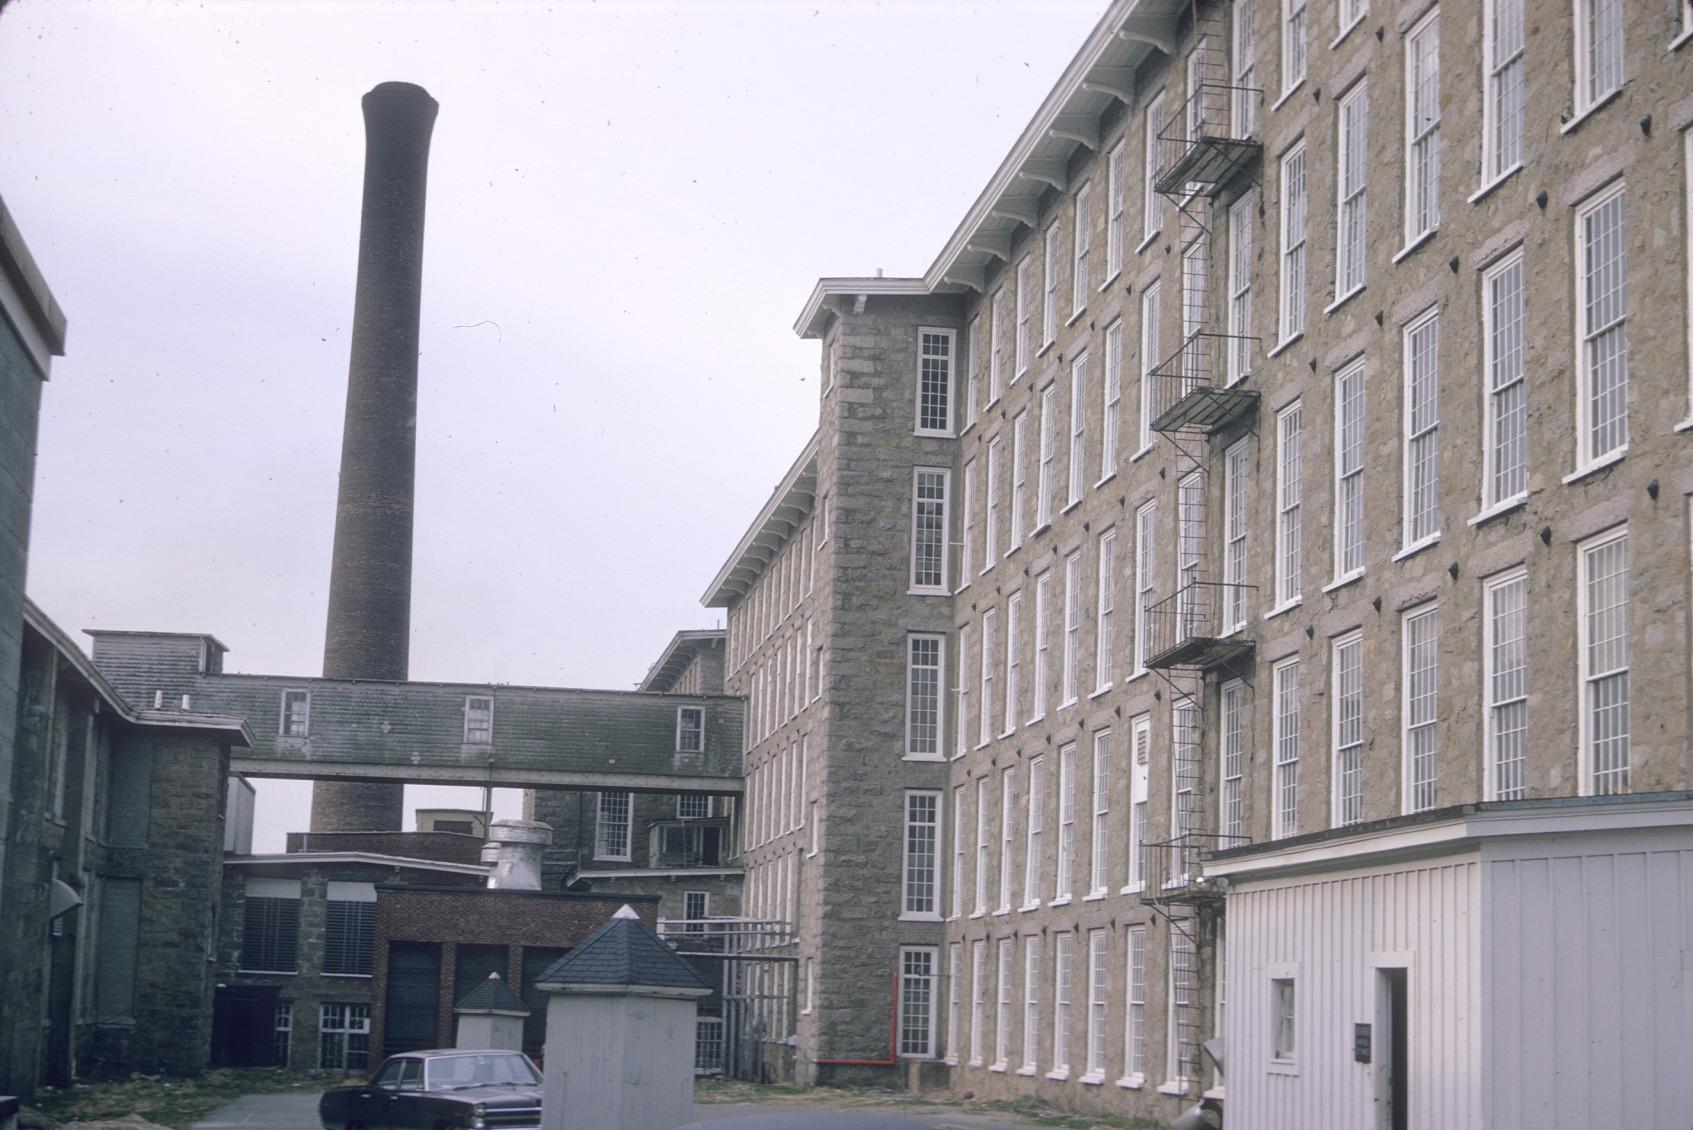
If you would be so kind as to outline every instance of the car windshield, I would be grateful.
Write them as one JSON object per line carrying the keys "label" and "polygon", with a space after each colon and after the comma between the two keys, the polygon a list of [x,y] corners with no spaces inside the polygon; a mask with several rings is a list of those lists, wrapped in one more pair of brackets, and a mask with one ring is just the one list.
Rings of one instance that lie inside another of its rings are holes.
{"label": "car windshield", "polygon": [[431,1091],[447,1091],[486,1085],[506,1085],[537,1086],[540,1081],[528,1058],[518,1052],[490,1052],[436,1057],[426,1061],[425,1089]]}

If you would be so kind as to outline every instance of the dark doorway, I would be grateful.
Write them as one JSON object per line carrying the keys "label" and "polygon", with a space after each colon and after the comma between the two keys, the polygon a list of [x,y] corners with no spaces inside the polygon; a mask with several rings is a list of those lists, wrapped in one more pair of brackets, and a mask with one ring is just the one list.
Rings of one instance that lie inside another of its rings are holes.
{"label": "dark doorway", "polygon": [[1408,1069],[1409,1060],[1407,971],[1402,968],[1382,968],[1380,972],[1380,1030],[1386,1038],[1387,1046],[1382,1049],[1381,1067],[1384,1078],[1378,1076],[1378,1100],[1384,1107],[1379,1125],[1383,1130],[1409,1130]]}
{"label": "dark doorway", "polygon": [[382,1052],[385,1056],[438,1046],[439,1042],[439,1005],[441,952],[437,943],[393,942],[389,947]]}
{"label": "dark doorway", "polygon": [[215,993],[211,1050],[213,1067],[277,1066],[281,1062],[276,1044],[276,1019],[279,991],[276,986],[219,986]]}

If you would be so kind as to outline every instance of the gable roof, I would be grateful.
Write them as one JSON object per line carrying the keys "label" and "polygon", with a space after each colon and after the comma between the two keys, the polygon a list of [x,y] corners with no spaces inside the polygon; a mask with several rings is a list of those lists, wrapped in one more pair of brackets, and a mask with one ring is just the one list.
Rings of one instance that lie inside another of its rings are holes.
{"label": "gable roof", "polygon": [[680,991],[677,995],[703,995],[711,989],[697,974],[625,905],[609,920],[536,978],[536,986],[546,989],[568,986],[636,986]]}

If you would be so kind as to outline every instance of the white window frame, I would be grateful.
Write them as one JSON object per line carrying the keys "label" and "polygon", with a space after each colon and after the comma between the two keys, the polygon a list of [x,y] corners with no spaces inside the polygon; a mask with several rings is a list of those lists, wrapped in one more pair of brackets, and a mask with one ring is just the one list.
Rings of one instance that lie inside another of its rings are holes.
{"label": "white window frame", "polygon": [[1091,231],[1091,182],[1080,185],[1075,194],[1074,233],[1073,244],[1072,309],[1071,322],[1086,309],[1091,277],[1089,262],[1092,244]]}
{"label": "white window frame", "polygon": [[1404,35],[1405,128],[1403,165],[1405,189],[1404,208],[1405,248],[1411,248],[1440,227],[1440,124],[1439,10],[1436,6]]}
{"label": "white window frame", "polygon": [[1144,890],[1147,884],[1147,857],[1146,846],[1150,829],[1150,765],[1151,715],[1144,713],[1130,720],[1131,777],[1128,848],[1128,881],[1121,893],[1131,893]]}
{"label": "white window frame", "polygon": [[985,503],[983,540],[984,548],[981,572],[985,573],[995,565],[998,555],[998,534],[1001,504],[1001,458],[1002,438],[996,435],[989,441],[985,461]]}
{"label": "white window frame", "polygon": [[[1596,109],[1623,87],[1626,81],[1623,0],[1576,0],[1573,35],[1575,68],[1574,121]],[[1596,37],[1594,24],[1608,18],[1615,22],[1610,29],[1601,30]],[[1597,67],[1595,56],[1605,50],[1605,59]],[[1607,50],[1614,43],[1614,52]],[[1606,69],[1615,69],[1607,76]]]}
{"label": "white window frame", "polygon": [[1046,712],[1047,678],[1049,667],[1050,606],[1051,602],[1052,574],[1050,569],[1042,572],[1036,579],[1035,590],[1033,684],[1031,696],[1031,713],[1028,720],[1031,724],[1043,718]]}
{"label": "white window frame", "polygon": [[1231,106],[1231,132],[1234,137],[1244,139],[1256,132],[1259,90],[1256,77],[1255,0],[1235,0],[1231,24],[1231,60],[1230,73],[1233,77],[1236,90]]}
{"label": "white window frame", "polygon": [[1110,748],[1111,730],[1107,728],[1095,731],[1092,800],[1092,822],[1090,835],[1091,861],[1089,898],[1103,898],[1108,894],[1110,867],[1109,832]]}
{"label": "white window frame", "polygon": [[1001,311],[1005,298],[1005,290],[1002,286],[994,295],[989,305],[989,362],[988,371],[989,381],[987,407],[999,402],[1003,392],[1003,336],[1001,324]]}
{"label": "white window frame", "polygon": [[1076,742],[1069,742],[1060,746],[1058,753],[1059,768],[1058,837],[1054,859],[1055,866],[1054,893],[1049,905],[1064,905],[1071,901],[1074,845]]}
{"label": "white window frame", "polygon": [[1228,335],[1226,379],[1230,387],[1250,374],[1255,343],[1252,335],[1252,291],[1255,217],[1253,192],[1248,191],[1235,200],[1228,209],[1228,247],[1226,331]]}
{"label": "white window frame", "polygon": [[961,472],[961,502],[959,582],[955,591],[961,590],[968,585],[974,572],[973,529],[975,522],[975,483],[976,459],[971,459],[965,462]]}
{"label": "white window frame", "polygon": [[[311,692],[307,690],[293,689],[285,689],[281,692],[278,731],[279,737],[304,738],[310,735]],[[293,702],[300,703],[296,728],[295,711],[290,710]]]}
{"label": "white window frame", "polygon": [[1303,334],[1306,320],[1305,290],[1307,277],[1306,262],[1308,227],[1308,183],[1305,139],[1300,139],[1281,157],[1279,181],[1280,190],[1279,213],[1280,249],[1279,261],[1280,317],[1278,323],[1278,350]]}
{"label": "white window frame", "polygon": [[1016,729],[1021,693],[1022,618],[1021,613],[1023,594],[1019,591],[1008,595],[1006,607],[1005,654],[1005,698],[1002,737],[1010,735]]}
{"label": "white window frame", "polygon": [[900,921],[940,921],[941,876],[942,794],[939,790],[906,790],[904,794],[903,818]]}
{"label": "white window frame", "polygon": [[1125,1032],[1124,1037],[1124,1075],[1118,1085],[1132,1088],[1144,1085],[1146,1074],[1146,956],[1147,928],[1142,924],[1127,929]]}
{"label": "white window frame", "polygon": [[1085,350],[1076,356],[1071,366],[1071,401],[1069,441],[1068,487],[1067,506],[1073,506],[1081,501],[1085,485],[1084,448],[1085,442],[1085,410],[1088,356]]}
{"label": "white window frame", "polygon": [[1031,342],[1033,311],[1033,255],[1024,256],[1017,266],[1015,280],[1015,321],[1014,366],[1011,380],[1013,384],[1027,372],[1031,357]]}
{"label": "white window frame", "polygon": [[972,720],[970,700],[970,649],[971,627],[966,623],[959,628],[956,660],[953,665],[955,676],[955,731],[953,759],[962,757],[968,750],[967,738],[968,724]]}
{"label": "white window frame", "polygon": [[1137,459],[1152,449],[1155,437],[1151,427],[1153,420],[1153,370],[1160,362],[1161,281],[1155,280],[1143,289],[1141,297],[1141,349],[1138,446],[1133,458]]}
{"label": "white window frame", "polygon": [[964,390],[965,398],[962,418],[959,422],[961,433],[974,425],[981,402],[980,398],[981,358],[986,352],[981,334],[981,317],[979,313],[972,316],[966,329],[966,340],[969,353],[967,360],[967,377]]}
{"label": "white window frame", "polygon": [[1016,804],[1016,766],[1008,766],[1000,772],[1001,797],[1000,812],[1000,850],[998,872],[998,897],[994,914],[1008,914],[1012,906],[1012,873],[1014,834],[1014,816]]}
{"label": "white window frame", "polygon": [[1002,1072],[1007,1069],[1009,1060],[1013,994],[1012,989],[1013,938],[1005,937],[998,940],[996,946],[996,986],[997,990],[994,1041],[994,1058],[989,1070]]}
{"label": "white window frame", "polygon": [[975,900],[972,917],[980,917],[986,913],[986,887],[988,867],[988,797],[989,779],[985,775],[977,779],[976,800],[976,833],[974,887]]}
{"label": "white window frame", "polygon": [[1403,331],[1402,530],[1402,555],[1439,540],[1441,529],[1440,484],[1439,345],[1438,308],[1433,308],[1409,322]]}
{"label": "white window frame", "polygon": [[1028,413],[1024,410],[1017,413],[1012,423],[1011,472],[1011,505],[1006,552],[1007,557],[1022,544],[1026,530],[1027,498],[1027,447]]}
{"label": "white window frame", "polygon": [[[633,825],[633,793],[626,791],[601,791],[596,794],[595,819],[594,860],[629,862],[632,857]],[[622,811],[621,824],[621,844],[618,843],[618,827],[616,814],[607,812],[608,801],[614,806],[618,803],[617,798],[621,798]]]}
{"label": "white window frame", "polygon": [[[954,421],[952,392],[954,364],[957,352],[956,329],[920,326],[918,330],[918,370],[916,378],[915,435],[950,437],[954,434]],[[925,426],[926,403],[932,416],[937,384],[941,424]],[[944,350],[938,353],[933,350],[944,342]],[[939,369],[938,381],[930,377]]]}
{"label": "white window frame", "polygon": [[1037,934],[1029,934],[1024,936],[1024,1000],[1022,1034],[1022,1063],[1018,1071],[1019,1075],[1033,1075],[1037,1071],[1040,995],[1039,991],[1041,976],[1041,937]]}
{"label": "white window frame", "polygon": [[1157,203],[1157,193],[1154,186],[1157,178],[1159,134],[1162,122],[1165,92],[1161,90],[1148,101],[1143,121],[1143,225],[1142,240],[1137,250],[1144,250],[1161,230],[1161,211]]}
{"label": "white window frame", "polygon": [[[493,741],[494,709],[494,701],[492,696],[484,695],[465,696],[464,710],[463,745],[491,745]],[[472,726],[478,714],[485,712],[486,727],[478,725]]]}
{"label": "white window frame", "polygon": [[1055,1080],[1069,1079],[1069,1021],[1074,941],[1073,930],[1057,933],[1055,944],[1053,1021],[1051,1031],[1052,1038],[1051,1069],[1046,1077]]}
{"label": "white window frame", "polygon": [[1081,562],[1079,551],[1069,555],[1065,560],[1064,629],[1064,647],[1062,658],[1060,709],[1076,704],[1079,697],[1079,670],[1081,599]]}
{"label": "white window frame", "polygon": [[[912,479],[910,593],[917,595],[950,595],[950,468],[914,467]],[[931,571],[922,568],[919,561],[936,560],[936,567]],[[933,519],[925,537],[925,517]]]}
{"label": "white window frame", "polygon": [[1054,470],[1056,439],[1056,384],[1049,383],[1040,393],[1038,426],[1039,462],[1037,476],[1034,533],[1044,529],[1051,523],[1054,485]]}
{"label": "white window frame", "polygon": [[[1105,333],[1105,347],[1101,454],[1099,484],[1115,475],[1118,455],[1122,377],[1122,321],[1119,317],[1108,326]],[[1690,402],[1693,402],[1693,387],[1690,387]]]}
{"label": "white window frame", "polygon": [[[945,658],[946,640],[943,633],[910,633],[907,638],[906,661],[905,760],[943,761],[945,755],[944,712]],[[921,681],[926,681],[933,721],[929,725],[933,734],[924,736],[918,717],[923,707],[919,700]]]}
{"label": "white window frame", "polygon": [[1277,439],[1275,541],[1274,573],[1276,606],[1268,615],[1296,605],[1302,600],[1302,403],[1296,400],[1278,413],[1276,420]]}
{"label": "white window frame", "polygon": [[982,1052],[983,1012],[985,1001],[986,939],[977,939],[972,942],[971,956],[972,972],[970,1025],[970,1052],[968,1066],[979,1067],[983,1064]]}
{"label": "white window frame", "polygon": [[1248,529],[1251,488],[1251,458],[1247,438],[1242,438],[1226,449],[1224,455],[1223,604],[1223,627],[1225,635],[1244,630],[1249,614],[1248,598],[1250,591],[1247,580],[1248,562]]}
{"label": "white window frame", "polygon": [[[900,1059],[935,1059],[935,1030],[934,1017],[937,994],[939,950],[937,946],[900,946],[900,983],[898,1027]],[[920,994],[923,998],[920,1002],[913,998]]]}
{"label": "white window frame", "polygon": [[1438,802],[1439,734],[1438,714],[1439,652],[1439,604],[1430,602],[1406,611],[1401,618],[1401,666],[1402,810],[1406,814],[1435,808]]}
{"label": "white window frame", "polygon": [[1296,978],[1289,976],[1272,976],[1270,981],[1271,1003],[1269,1014],[1271,1022],[1270,1057],[1272,1063],[1290,1065],[1296,1062],[1297,1048],[1297,1011]]}
{"label": "white window frame", "polygon": [[1189,1071],[1198,1072],[1198,1041],[1191,1045],[1181,1039],[1180,1015],[1185,1009],[1198,1009],[1198,985],[1197,948],[1192,939],[1181,930],[1173,929],[1168,932],[1168,983],[1166,1029],[1166,1069],[1169,1076],[1165,1086],[1169,1091],[1184,1092],[1194,1077]]}
{"label": "white window frame", "polygon": [[1114,681],[1115,612],[1115,552],[1116,530],[1111,528],[1101,533],[1098,539],[1098,585],[1096,615],[1096,677],[1095,694],[1109,690]]}
{"label": "white window frame", "polygon": [[1308,62],[1309,19],[1306,0],[1282,0],[1281,47],[1282,94],[1278,102],[1286,99],[1306,78]]}
{"label": "white window frame", "polygon": [[1040,881],[1043,859],[1044,821],[1046,761],[1044,756],[1036,756],[1029,762],[1029,778],[1026,797],[1025,854],[1023,897],[1019,910],[1028,911],[1040,907]]}
{"label": "white window frame", "polygon": [[1483,105],[1481,189],[1478,195],[1522,167],[1526,103],[1525,0],[1484,0],[1482,19],[1483,45]]}
{"label": "white window frame", "polygon": [[[1576,337],[1577,401],[1577,475],[1621,457],[1628,449],[1628,424],[1629,364],[1627,344],[1627,236],[1625,182],[1618,180],[1580,205],[1575,214]],[[1587,267],[1593,246],[1588,224],[1614,204],[1617,225],[1614,237],[1619,253],[1614,262],[1620,264],[1620,293],[1615,294],[1615,316],[1598,320],[1588,317],[1594,282]],[[1621,338],[1617,356],[1620,366],[1620,380],[1604,395],[1621,401],[1622,412],[1602,424],[1594,418],[1593,403],[1598,397],[1593,353],[1614,334]],[[1602,439],[1601,427],[1612,433],[1608,441]]]}
{"label": "white window frame", "polygon": [[[950,942],[948,946],[947,989],[947,1008],[945,1026],[946,1063],[956,1066],[959,1062],[960,1031],[958,1021],[962,972],[962,942]],[[812,959],[807,958],[808,980],[808,1013],[812,984]]]}
{"label": "white window frame", "polygon": [[1332,528],[1333,532],[1333,584],[1338,585],[1362,575],[1366,567],[1365,485],[1364,478],[1367,385],[1363,358],[1358,358],[1337,372],[1334,379],[1334,483]]}
{"label": "white window frame", "polygon": [[[705,749],[705,714],[703,706],[678,706],[676,714],[676,735],[675,750],[679,753],[703,753]],[[686,720],[691,715],[697,722],[692,726],[687,725]]]}
{"label": "white window frame", "polygon": [[1120,139],[1109,151],[1107,158],[1107,237],[1105,278],[1100,286],[1103,291],[1121,272],[1125,261],[1126,241],[1126,139]]}
{"label": "white window frame", "polygon": [[1107,930],[1093,929],[1088,932],[1088,1004],[1085,1069],[1081,1082],[1102,1082],[1105,1074],[1105,1031],[1109,985],[1107,963],[1109,954]]}
{"label": "white window frame", "polygon": [[965,838],[965,786],[961,784],[952,788],[952,873],[950,877],[950,919],[956,920],[962,917],[963,891],[963,880],[965,872],[966,845]]}
{"label": "white window frame", "polygon": [[1331,826],[1340,827],[1361,822],[1364,815],[1364,691],[1362,658],[1363,646],[1361,631],[1352,631],[1334,639],[1331,645],[1331,747],[1332,751],[1331,788],[1332,793]]}
{"label": "white window frame", "polygon": [[1526,751],[1528,728],[1528,584],[1526,567],[1516,567],[1483,582],[1483,697],[1485,765],[1484,800],[1519,800],[1526,796]]}
{"label": "white window frame", "polygon": [[992,712],[995,703],[994,671],[999,659],[994,653],[997,649],[997,610],[990,608],[983,613],[982,624],[982,648],[980,664],[980,722],[978,748],[986,745],[993,737]]}
{"label": "white window frame", "polygon": [[1333,304],[1337,306],[1347,298],[1363,289],[1366,283],[1367,255],[1366,193],[1368,164],[1368,82],[1360,78],[1336,103],[1337,130],[1335,296]]}
{"label": "white window frame", "polygon": [[1219,849],[1238,845],[1244,835],[1244,769],[1247,758],[1246,739],[1246,718],[1247,710],[1244,680],[1237,678],[1222,683],[1219,689],[1219,716],[1218,813]]}
{"label": "white window frame", "polygon": [[1043,293],[1041,347],[1042,351],[1055,340],[1057,323],[1056,305],[1058,286],[1059,238],[1060,222],[1055,219],[1047,226],[1043,248]]}
{"label": "white window frame", "polygon": [[1155,573],[1157,504],[1154,499],[1137,508],[1135,516],[1135,587],[1133,661],[1132,679],[1144,675],[1147,671],[1145,660],[1148,654],[1150,623],[1150,609],[1158,600]]}
{"label": "white window frame", "polygon": [[[1622,525],[1583,541],[1577,547],[1577,641],[1579,684],[1579,734],[1580,796],[1605,795],[1630,792],[1631,748],[1629,645],[1629,585],[1628,526]],[[1595,591],[1603,580],[1593,574],[1596,558],[1614,551],[1621,554],[1619,617],[1608,640],[1596,639],[1602,628],[1599,618],[1606,610],[1595,607]],[[1596,716],[1608,710],[1612,716],[1606,726],[1595,725]],[[1602,753],[1600,743],[1608,740],[1616,748],[1607,756]],[[1602,693],[1610,699],[1604,706],[1596,706],[1596,700]],[[1616,726],[1617,708],[1621,707],[1621,727]]]}
{"label": "white window frame", "polygon": [[1271,835],[1275,840],[1298,834],[1298,772],[1301,740],[1300,725],[1302,710],[1299,658],[1291,657],[1272,665],[1273,769],[1271,805]]}
{"label": "white window frame", "polygon": [[1483,462],[1481,508],[1483,514],[1512,506],[1527,498],[1527,473],[1526,292],[1522,248],[1517,249],[1482,274],[1483,356]]}

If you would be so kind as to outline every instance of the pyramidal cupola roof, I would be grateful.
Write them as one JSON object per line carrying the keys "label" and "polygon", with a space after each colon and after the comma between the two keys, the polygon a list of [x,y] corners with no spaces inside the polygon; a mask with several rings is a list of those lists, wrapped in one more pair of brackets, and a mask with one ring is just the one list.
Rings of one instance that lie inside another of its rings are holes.
{"label": "pyramidal cupola roof", "polygon": [[662,990],[667,995],[706,995],[711,988],[643,922],[630,906],[624,905],[614,916],[536,978],[536,986],[549,991],[624,987],[633,989]]}
{"label": "pyramidal cupola roof", "polygon": [[456,1003],[455,1013],[481,1013],[488,1012],[529,1014],[530,1010],[527,1004],[510,991],[496,971],[491,974]]}

